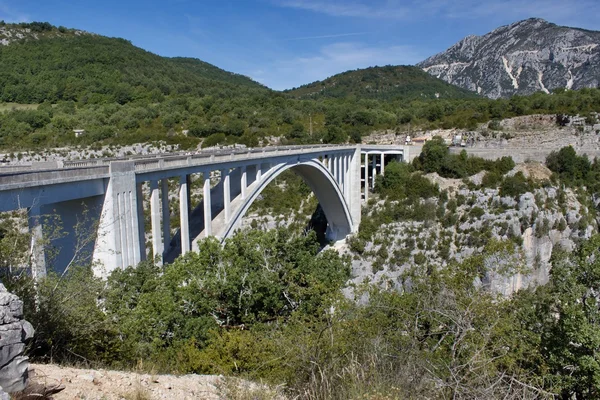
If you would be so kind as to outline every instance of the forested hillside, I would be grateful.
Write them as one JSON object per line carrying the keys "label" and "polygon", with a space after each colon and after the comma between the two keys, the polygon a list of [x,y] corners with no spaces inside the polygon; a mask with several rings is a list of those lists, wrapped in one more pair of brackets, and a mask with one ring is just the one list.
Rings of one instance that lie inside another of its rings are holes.
{"label": "forested hillside", "polygon": [[447,83],[426,73],[419,68],[411,66],[393,66],[389,65],[382,67],[373,67],[344,72],[321,81],[314,82],[285,92],[299,98],[345,98],[351,96],[358,98],[364,98],[384,100],[411,100],[445,98],[443,99],[474,98],[478,97],[475,93]]}
{"label": "forested hillside", "polygon": [[200,96],[221,93],[229,90],[266,89],[248,78],[227,72],[202,61],[193,59],[169,59],[152,54],[134,46],[127,40],[88,35],[69,36],[18,41],[0,48],[0,63],[2,67],[0,74],[0,98],[3,102],[32,103],[67,101],[76,101],[83,104],[115,103],[122,104],[146,98],[156,102],[166,95],[191,95]]}
{"label": "forested hillside", "polygon": [[[379,130],[392,130],[402,134],[416,129],[459,128],[476,129],[479,124],[495,119],[531,114],[587,114],[600,109],[600,90],[556,91],[552,94],[536,93],[530,96],[496,100],[475,97],[470,93],[442,82],[413,67],[386,67],[347,72],[320,83],[309,85],[287,93],[274,92],[243,76],[227,72],[199,60],[186,58],[164,58],[135,47],[126,40],[109,38],[41,23],[3,25],[0,32],[25,36],[0,48],[0,122],[0,149],[13,152],[71,145],[118,145],[161,140],[190,147],[220,144],[241,143],[250,146],[273,143],[329,143],[360,142],[363,136]],[[83,129],[87,134],[75,139],[73,129]]]}

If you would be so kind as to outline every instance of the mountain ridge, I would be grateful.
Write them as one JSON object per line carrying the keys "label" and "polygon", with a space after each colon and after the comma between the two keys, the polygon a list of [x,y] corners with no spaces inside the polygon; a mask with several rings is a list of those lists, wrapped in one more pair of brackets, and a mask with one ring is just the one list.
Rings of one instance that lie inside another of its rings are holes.
{"label": "mountain ridge", "polygon": [[232,73],[195,58],[170,58],[157,55],[134,45],[126,39],[106,37],[79,30],[53,26],[45,21],[25,24],[0,24],[0,62],[3,68],[0,72],[0,102],[37,103],[45,101],[81,100],[91,92],[96,103],[113,99],[120,103],[141,96],[151,96],[150,92],[155,91],[154,97],[171,93],[195,93],[200,95],[215,88],[222,90],[233,90],[241,88],[253,90],[271,90],[243,75]]}
{"label": "mountain ridge", "polygon": [[323,98],[345,98],[351,96],[362,98],[387,100],[408,99],[458,98],[472,98],[477,96],[473,93],[442,81],[425,73],[415,66],[396,66],[386,65],[347,71],[334,75],[323,80],[313,82],[283,92],[298,98],[305,99],[310,98],[314,99]]}
{"label": "mountain ridge", "polygon": [[597,87],[600,82],[600,32],[583,29],[560,26],[539,18],[531,18],[497,28],[482,36],[471,35],[464,38],[446,50],[430,57],[416,65],[430,74],[447,82],[492,98],[504,98],[516,95],[528,95],[540,90],[548,93],[558,88],[577,89],[587,87]]}

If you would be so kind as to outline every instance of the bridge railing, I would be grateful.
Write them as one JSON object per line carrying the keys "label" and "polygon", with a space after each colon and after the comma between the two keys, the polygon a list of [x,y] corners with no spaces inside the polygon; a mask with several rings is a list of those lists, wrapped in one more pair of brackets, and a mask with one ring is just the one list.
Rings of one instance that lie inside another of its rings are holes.
{"label": "bridge railing", "polygon": [[[304,151],[336,149],[351,146],[342,144],[332,145],[296,145],[255,148],[225,148],[209,149],[196,152],[182,152],[165,154],[145,155],[137,155],[126,157],[115,157],[111,158],[34,163],[29,165],[7,166],[0,166],[0,185],[6,183],[12,183],[20,179],[24,182],[31,182],[36,179],[41,180],[41,173],[48,173],[55,171],[59,174],[65,171],[83,171],[81,172],[68,172],[67,175],[76,178],[96,175],[98,173],[107,173],[111,162],[129,160],[134,162],[136,171],[142,172],[164,168],[169,169],[191,165],[200,165],[237,159],[259,159],[266,154],[281,155],[289,155]],[[42,176],[55,176],[51,174]]]}
{"label": "bridge railing", "polygon": [[59,181],[68,181],[79,180],[83,178],[95,178],[109,175],[109,166],[95,166],[97,167],[79,168],[66,168],[58,170],[42,171],[21,171],[17,173],[9,174],[0,176],[0,189],[9,189],[13,187],[23,187],[30,186],[29,184],[37,184],[42,183],[46,184]]}
{"label": "bridge railing", "polygon": [[[304,145],[302,146],[283,146],[259,148],[217,149],[197,153],[174,156],[170,155],[158,160],[141,160],[135,162],[135,168],[136,172],[141,172],[159,169],[172,169],[180,167],[201,165],[221,162],[225,162],[238,159],[261,159],[265,154],[274,155],[287,155],[296,154],[301,151],[320,149],[324,150],[333,148],[348,147],[347,145]],[[239,157],[245,155],[247,157]]]}

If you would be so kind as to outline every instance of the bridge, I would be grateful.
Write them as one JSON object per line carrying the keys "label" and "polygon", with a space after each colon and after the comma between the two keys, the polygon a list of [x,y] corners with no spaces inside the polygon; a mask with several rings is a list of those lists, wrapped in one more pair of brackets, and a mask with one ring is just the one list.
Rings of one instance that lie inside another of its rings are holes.
{"label": "bridge", "polygon": [[[32,238],[31,252],[32,274],[36,277],[45,276],[48,263],[60,272],[87,251],[93,257],[95,274],[105,276],[113,269],[136,265],[147,257],[145,212],[149,215],[151,256],[170,262],[180,255],[198,249],[198,241],[206,237],[213,236],[223,241],[232,235],[239,226],[245,213],[264,188],[284,171],[291,170],[303,178],[317,197],[328,222],[326,236],[333,241],[344,240],[347,235],[357,232],[361,217],[361,202],[368,200],[369,192],[374,186],[376,174],[384,174],[386,164],[393,159],[409,160],[409,147],[377,145],[316,145],[304,146],[271,147],[255,149],[238,148],[198,152],[194,154],[168,154],[120,159],[102,159],[41,163],[24,166],[0,167],[0,212],[26,209]],[[171,204],[179,206],[179,230],[172,237]],[[65,234],[48,237],[49,226],[55,218],[60,221]],[[192,186],[200,183],[202,196],[193,205]]]}

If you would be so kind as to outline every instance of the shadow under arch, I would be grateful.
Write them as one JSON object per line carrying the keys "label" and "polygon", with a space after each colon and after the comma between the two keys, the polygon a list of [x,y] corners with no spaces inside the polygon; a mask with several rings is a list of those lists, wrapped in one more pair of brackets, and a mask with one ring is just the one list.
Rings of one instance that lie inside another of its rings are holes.
{"label": "shadow under arch", "polygon": [[284,171],[290,170],[302,177],[316,197],[322,208],[328,223],[327,237],[331,240],[339,240],[343,239],[352,232],[353,223],[348,205],[339,187],[330,172],[320,161],[310,160],[292,164],[283,164],[273,167],[267,174],[249,194],[242,205],[235,210],[230,221],[222,232],[214,232],[223,241],[232,236],[240,224],[247,211],[262,191]]}

